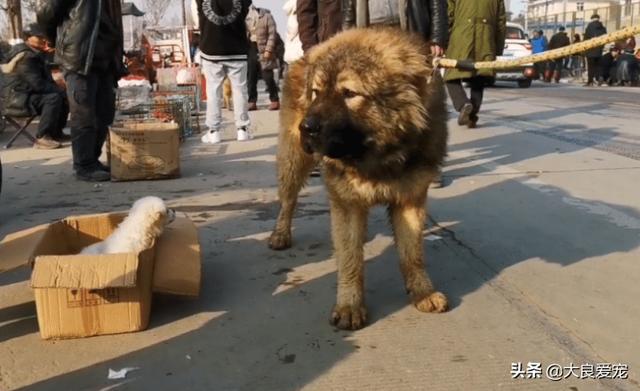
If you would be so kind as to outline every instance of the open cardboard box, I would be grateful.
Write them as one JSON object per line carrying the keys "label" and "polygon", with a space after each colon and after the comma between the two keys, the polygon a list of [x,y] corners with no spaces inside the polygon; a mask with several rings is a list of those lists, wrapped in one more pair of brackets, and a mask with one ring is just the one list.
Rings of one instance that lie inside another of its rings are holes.
{"label": "open cardboard box", "polygon": [[30,263],[33,267],[31,284],[34,291],[41,334],[42,338],[67,338],[135,331],[145,329],[148,324],[151,301],[151,292],[190,296],[198,296],[201,282],[201,261],[197,230],[194,224],[185,216],[179,216],[168,226],[152,248],[136,254],[77,255],[82,248],[107,237],[126,216],[123,212],[72,217],[8,235],[0,244],[0,272]]}

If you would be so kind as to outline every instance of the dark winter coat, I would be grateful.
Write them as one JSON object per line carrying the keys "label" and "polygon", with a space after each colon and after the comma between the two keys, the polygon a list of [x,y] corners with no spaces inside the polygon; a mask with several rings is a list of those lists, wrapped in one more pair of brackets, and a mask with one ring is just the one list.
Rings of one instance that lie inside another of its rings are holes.
{"label": "dark winter coat", "polygon": [[[506,32],[506,14],[503,0],[448,0],[449,32],[449,44],[446,54],[448,58],[459,60],[469,60],[474,62],[495,60],[497,55],[501,55],[504,49]],[[478,76],[494,77],[494,70],[486,69],[475,71],[466,71],[455,69],[449,69],[445,74],[445,80],[463,79]]]}
{"label": "dark winter coat", "polygon": [[38,94],[44,94],[56,92],[61,92],[54,81],[49,68],[46,63],[44,54],[38,52],[23,44],[16,45],[8,54],[6,64],[2,64],[0,70],[2,74],[2,88],[0,96],[3,102],[3,113],[8,115],[17,116],[26,116],[31,114],[35,114],[35,110],[29,106],[29,99],[31,95]]}
{"label": "dark winter coat", "polygon": [[561,31],[553,35],[550,41],[549,42],[548,49],[551,50],[560,48],[571,45],[570,39],[566,33]]}
{"label": "dark winter coat", "polygon": [[[407,30],[415,32],[421,35],[425,40],[429,40],[443,47],[447,46],[449,37],[447,7],[446,0],[399,0],[398,4],[400,8],[399,12],[400,18],[400,26]],[[358,27],[357,2],[363,0],[342,0],[343,5],[342,9],[343,28]],[[368,20],[364,25],[369,25]]]}
{"label": "dark winter coat", "polygon": [[[608,32],[607,31],[603,24],[598,20],[594,20],[588,24],[584,34],[585,41],[589,39],[604,35]],[[598,46],[598,47],[585,51],[585,56],[588,58],[595,58],[602,57],[603,51],[604,46]]]}
{"label": "dark winter coat", "polygon": [[326,40],[341,30],[342,22],[342,0],[297,0],[296,7],[296,14],[298,25],[298,30],[303,50],[306,51],[317,44]]}
{"label": "dark winter coat", "polygon": [[126,73],[123,63],[123,43],[121,2],[117,0],[47,0],[38,2],[36,12],[38,22],[46,31],[49,41],[55,44],[56,52],[54,61],[61,66],[64,70],[86,75],[97,65],[107,70],[113,70],[116,80]]}

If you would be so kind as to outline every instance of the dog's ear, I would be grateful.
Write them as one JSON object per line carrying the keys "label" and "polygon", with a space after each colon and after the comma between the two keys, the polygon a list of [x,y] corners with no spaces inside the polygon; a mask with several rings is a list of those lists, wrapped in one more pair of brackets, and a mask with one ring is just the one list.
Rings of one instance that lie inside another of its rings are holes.
{"label": "dog's ear", "polygon": [[167,212],[158,210],[153,213],[153,220],[157,222],[163,220],[167,214]]}

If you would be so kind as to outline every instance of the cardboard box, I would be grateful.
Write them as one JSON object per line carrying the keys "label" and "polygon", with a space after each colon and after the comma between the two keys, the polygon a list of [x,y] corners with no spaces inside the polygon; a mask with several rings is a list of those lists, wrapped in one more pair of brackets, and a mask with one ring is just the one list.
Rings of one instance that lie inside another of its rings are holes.
{"label": "cardboard box", "polygon": [[109,159],[111,167],[111,181],[121,181],[176,178],[180,176],[180,155],[179,151],[180,139],[180,129],[177,123],[169,123],[154,122],[150,123],[123,123],[110,127]]}
{"label": "cardboard box", "polygon": [[0,271],[9,269],[32,262],[33,268],[31,284],[34,291],[40,331],[43,338],[66,338],[127,332],[145,329],[148,325],[152,292],[189,296],[198,296],[201,284],[201,257],[196,226],[184,215],[177,216],[158,239],[153,248],[137,254],[77,255],[82,248],[108,236],[125,217],[125,212],[72,217],[50,224],[42,225],[9,235],[0,244]]}

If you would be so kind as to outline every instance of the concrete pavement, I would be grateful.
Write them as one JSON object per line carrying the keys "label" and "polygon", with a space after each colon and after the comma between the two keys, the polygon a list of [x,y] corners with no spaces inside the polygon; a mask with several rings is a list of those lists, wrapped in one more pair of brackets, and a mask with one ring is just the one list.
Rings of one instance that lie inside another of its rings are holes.
{"label": "concrete pavement", "polygon": [[[299,390],[636,390],[640,389],[640,284],[640,92],[637,88],[585,89],[573,86],[546,86],[536,83],[532,89],[498,88],[488,90],[479,129],[467,130],[450,121],[450,154],[445,171],[447,187],[430,191],[429,218],[425,241],[428,269],[436,286],[447,295],[453,308],[446,314],[424,315],[411,308],[405,295],[385,211],[378,207],[370,216],[366,279],[370,326],[356,332],[336,331],[327,323],[335,292],[335,270],[330,243],[328,206],[320,178],[312,180],[303,192],[294,226],[294,248],[284,252],[269,251],[265,243],[277,213],[274,161],[278,114],[266,111],[251,113],[258,136],[246,144],[230,141],[211,147],[191,138],[183,147],[183,178],[175,180],[94,185],[76,182],[70,175],[70,150],[36,151],[21,145],[1,153],[5,180],[0,201],[0,235],[69,215],[127,208],[138,197],[154,194],[165,198],[174,208],[188,213],[199,227],[204,259],[203,293],[195,302],[163,296],[155,299],[150,328],[140,333],[62,341],[42,341],[38,334],[27,269],[0,274],[0,389],[68,390]],[[630,379],[579,379],[570,373],[566,380],[545,380],[545,369],[554,363],[566,367],[601,363],[628,364]],[[511,379],[512,364],[541,363],[541,379]],[[108,368],[139,367],[123,380],[107,380]]]}

